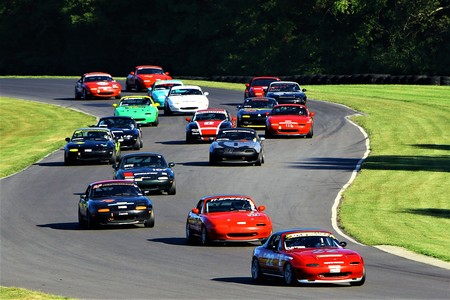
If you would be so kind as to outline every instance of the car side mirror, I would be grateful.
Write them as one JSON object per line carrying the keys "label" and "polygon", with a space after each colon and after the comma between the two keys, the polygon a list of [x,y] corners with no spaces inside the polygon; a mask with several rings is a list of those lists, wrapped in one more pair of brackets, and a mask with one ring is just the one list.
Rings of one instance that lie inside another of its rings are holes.
{"label": "car side mirror", "polygon": [[308,90],[306,88],[302,88],[302,91],[305,92]]}
{"label": "car side mirror", "polygon": [[118,107],[118,104],[115,103],[111,105],[114,107]]}
{"label": "car side mirror", "polygon": [[118,165],[117,164],[113,164],[112,167],[113,169],[117,170],[118,169]]}
{"label": "car side mirror", "polygon": [[315,112],[310,112],[310,115],[311,117],[315,115]]}
{"label": "car side mirror", "polygon": [[68,137],[66,137],[65,140],[66,142],[70,142],[70,138]]}
{"label": "car side mirror", "polygon": [[165,75],[170,75],[170,73],[169,72],[165,72]]}
{"label": "car side mirror", "polygon": [[260,141],[265,141],[265,137],[260,137]]}
{"label": "car side mirror", "polygon": [[175,166],[175,163],[173,162],[169,162],[168,166],[171,168]]}
{"label": "car side mirror", "polygon": [[237,109],[241,109],[242,107],[242,105],[237,105]]}
{"label": "car side mirror", "polygon": [[207,96],[209,95],[209,92],[204,92],[204,95]]}
{"label": "car side mirror", "polygon": [[148,89],[148,92],[151,92],[152,90],[152,88],[150,86]]}
{"label": "car side mirror", "polygon": [[263,204],[262,206],[258,206],[257,210],[260,212],[264,211],[266,208]]}
{"label": "car side mirror", "polygon": [[80,200],[84,200],[83,201],[86,199],[85,194],[81,194],[83,195],[80,195]]}
{"label": "car side mirror", "polygon": [[340,246],[344,248],[348,245],[347,244],[345,241],[341,241],[340,243],[339,241]]}
{"label": "car side mirror", "polygon": [[194,208],[190,211],[195,214],[199,214],[199,209],[198,208]]}
{"label": "car side mirror", "polygon": [[188,116],[186,119],[187,122],[190,122],[191,120],[190,116],[189,118]]}
{"label": "car side mirror", "polygon": [[130,75],[132,75],[136,74],[132,71],[131,73],[130,71]]}

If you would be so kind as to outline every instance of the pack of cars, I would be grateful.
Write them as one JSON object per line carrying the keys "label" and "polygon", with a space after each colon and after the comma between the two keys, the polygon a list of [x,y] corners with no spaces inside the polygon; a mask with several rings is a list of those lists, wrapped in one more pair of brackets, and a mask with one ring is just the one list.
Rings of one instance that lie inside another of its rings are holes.
{"label": "pack of cars", "polygon": [[[147,96],[139,95],[120,97],[121,88],[118,84],[119,93],[109,97],[121,98],[119,104],[115,104],[114,116],[101,117],[98,122],[90,127],[76,129],[64,148],[64,161],[67,166],[79,161],[104,160],[113,165],[113,179],[92,182],[80,197],[78,205],[78,218],[80,227],[90,229],[105,225],[142,224],[146,227],[155,227],[154,203],[146,196],[152,192],[176,195],[176,185],[173,162],[167,162],[162,154],[151,152],[135,152],[122,155],[121,149],[139,150],[143,145],[141,125],[159,125],[159,108],[164,108],[164,115],[183,114],[193,114],[186,118],[186,143],[209,141],[209,164],[214,165],[230,163],[261,166],[265,162],[264,139],[278,136],[296,136],[313,138],[314,113],[307,108],[305,91],[295,82],[285,81],[273,76],[254,77],[246,84],[244,102],[238,106],[237,118],[233,116],[224,108],[209,108],[208,92],[204,92],[199,86],[185,85],[179,80],[174,80],[158,66],[144,65],[136,67],[126,78],[126,91],[147,89]],[[187,243],[199,241],[201,245],[229,242],[257,242],[262,245],[254,248],[251,260],[251,275],[254,281],[260,282],[269,277],[280,277],[288,285],[318,283],[348,283],[354,286],[364,285],[366,278],[364,260],[358,252],[345,248],[347,243],[338,241],[331,232],[322,229],[300,228],[287,229],[273,232],[273,225],[264,205],[258,206],[250,196],[239,194],[219,194],[202,197],[188,213],[185,230]],[[102,89],[97,89],[81,84],[103,73],[85,73],[77,83],[75,94],[76,99],[87,99],[91,97],[104,97],[116,88],[97,83]],[[264,130],[264,136],[260,137],[257,130]]]}

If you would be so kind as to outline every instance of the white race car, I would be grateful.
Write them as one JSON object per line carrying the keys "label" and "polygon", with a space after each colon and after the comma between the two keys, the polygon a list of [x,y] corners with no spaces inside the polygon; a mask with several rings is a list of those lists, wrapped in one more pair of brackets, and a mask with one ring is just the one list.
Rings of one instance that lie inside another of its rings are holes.
{"label": "white race car", "polygon": [[165,100],[164,107],[164,115],[171,115],[174,113],[194,113],[198,110],[203,109],[207,109],[209,105],[208,92],[203,92],[199,86],[194,86],[189,85],[185,86],[173,86],[170,90]]}

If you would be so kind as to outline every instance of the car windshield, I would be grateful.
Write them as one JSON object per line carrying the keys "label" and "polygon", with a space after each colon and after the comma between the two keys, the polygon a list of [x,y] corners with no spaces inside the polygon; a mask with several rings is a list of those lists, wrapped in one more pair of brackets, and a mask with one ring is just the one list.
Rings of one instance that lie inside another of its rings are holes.
{"label": "car windshield", "polygon": [[259,101],[252,100],[244,102],[243,107],[244,108],[272,108],[276,105],[275,101],[265,101],[263,100]]}
{"label": "car windshield", "polygon": [[255,79],[254,81],[253,79],[251,86],[265,86],[265,87],[269,86],[271,82],[278,81],[274,79]]}
{"label": "car windshield", "polygon": [[114,80],[111,77],[107,76],[88,76],[83,80],[86,82],[94,82],[103,81],[107,81],[109,82]]}
{"label": "car windshield", "polygon": [[130,99],[125,99],[120,102],[120,106],[147,106],[151,104],[149,99],[147,98],[128,98]]}
{"label": "car windshield", "polygon": [[91,192],[91,199],[99,199],[111,197],[126,196],[142,196],[141,190],[137,187],[133,185],[127,184],[101,184],[97,185],[94,185]]}
{"label": "car windshield", "polygon": [[224,140],[251,141],[257,138],[254,132],[248,131],[221,131],[217,136],[217,140]]}
{"label": "car windshield", "polygon": [[163,70],[156,68],[142,68],[137,70],[136,74],[164,74]]}
{"label": "car windshield", "polygon": [[200,121],[217,120],[226,120],[227,118],[226,114],[222,113],[215,113],[211,112],[213,113],[199,113],[194,115],[193,121]]}
{"label": "car windshield", "polygon": [[202,95],[202,91],[197,89],[181,89],[176,88],[178,89],[173,89],[170,91],[170,95],[173,96],[193,95]]}
{"label": "car windshield", "polygon": [[300,91],[300,87],[297,84],[293,83],[274,83],[276,84],[272,84],[269,89],[269,92],[293,92]]}
{"label": "car windshield", "polygon": [[284,245],[286,250],[297,248],[311,248],[334,247],[339,247],[337,240],[330,235],[326,233],[322,233],[305,233],[291,234],[287,234],[284,240]]}
{"label": "car windshield", "polygon": [[98,127],[117,128],[130,129],[134,129],[135,127],[134,122],[132,119],[118,118],[109,118],[107,119],[101,119],[98,124]]}
{"label": "car windshield", "polygon": [[130,156],[122,158],[121,167],[123,169],[146,168],[167,168],[167,164],[164,158],[160,155],[151,155],[149,156],[140,155],[136,156]]}
{"label": "car windshield", "polygon": [[167,83],[163,84],[159,84],[155,85],[154,90],[169,90],[171,87],[176,86],[180,86],[183,84],[179,83]]}
{"label": "car windshield", "polygon": [[278,107],[275,107],[272,111],[272,115],[295,115],[306,116],[307,114],[306,110],[304,107],[294,106],[282,106]]}
{"label": "car windshield", "polygon": [[107,141],[111,140],[111,136],[109,132],[100,130],[79,130],[75,131],[72,137],[72,141],[85,141],[89,140],[102,141]]}
{"label": "car windshield", "polygon": [[212,199],[206,202],[206,213],[218,212],[241,211],[255,211],[256,209],[254,203],[248,199],[244,198],[219,198],[215,199]]}

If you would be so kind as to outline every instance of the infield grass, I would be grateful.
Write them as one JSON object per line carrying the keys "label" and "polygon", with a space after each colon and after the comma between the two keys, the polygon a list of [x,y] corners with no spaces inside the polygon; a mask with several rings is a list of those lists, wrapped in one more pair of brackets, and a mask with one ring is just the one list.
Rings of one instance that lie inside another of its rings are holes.
{"label": "infield grass", "polygon": [[[361,112],[362,116],[352,117],[354,121],[363,127],[370,136],[371,153],[364,163],[357,178],[345,193],[339,211],[339,224],[344,231],[362,243],[369,245],[389,245],[403,247],[410,250],[446,261],[450,261],[448,230],[450,223],[450,86],[368,85],[324,85],[322,86],[306,86],[308,98],[345,104]],[[71,110],[35,102],[4,98],[0,98],[0,118],[2,135],[0,173],[2,177],[14,173],[35,162],[49,153],[63,146],[65,137],[70,135],[75,128],[94,123],[94,118]],[[245,85],[237,84],[182,80],[187,84],[195,84],[207,87],[217,87],[243,91]],[[14,100],[17,105],[4,105]]]}

